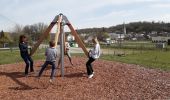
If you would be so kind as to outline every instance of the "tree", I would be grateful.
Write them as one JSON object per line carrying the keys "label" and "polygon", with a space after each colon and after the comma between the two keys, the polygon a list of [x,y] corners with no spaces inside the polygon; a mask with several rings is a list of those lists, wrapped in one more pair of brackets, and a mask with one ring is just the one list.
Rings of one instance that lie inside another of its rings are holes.
{"label": "tree", "polygon": [[105,39],[110,37],[108,33],[106,32],[98,32],[100,33],[96,33],[96,35],[99,41],[105,41]]}
{"label": "tree", "polygon": [[0,34],[0,45],[1,43],[2,47],[5,47],[6,42],[7,43],[11,43],[12,42],[12,38],[10,37],[9,33],[1,31]]}
{"label": "tree", "polygon": [[42,33],[44,33],[44,32],[47,28],[48,26],[46,24],[42,23],[37,23],[39,24],[27,25],[23,28],[23,32],[29,36],[29,38],[30,36],[32,41],[37,41]]}
{"label": "tree", "polygon": [[11,35],[11,36],[13,40],[12,46],[13,45],[14,46],[18,46],[19,38],[20,35],[23,34],[24,34],[23,31],[23,26],[18,24],[16,24],[13,29],[10,35]]}
{"label": "tree", "polygon": [[23,34],[23,26],[18,24],[16,24],[13,29],[12,33]]}

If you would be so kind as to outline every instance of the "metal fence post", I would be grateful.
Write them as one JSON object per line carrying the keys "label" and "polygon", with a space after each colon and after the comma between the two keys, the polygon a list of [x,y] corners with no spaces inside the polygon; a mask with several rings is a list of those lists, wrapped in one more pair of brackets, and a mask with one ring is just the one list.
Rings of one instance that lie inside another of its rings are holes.
{"label": "metal fence post", "polygon": [[60,50],[61,64],[61,76],[64,77],[64,26],[62,21],[61,26],[60,33],[61,31],[60,38]]}

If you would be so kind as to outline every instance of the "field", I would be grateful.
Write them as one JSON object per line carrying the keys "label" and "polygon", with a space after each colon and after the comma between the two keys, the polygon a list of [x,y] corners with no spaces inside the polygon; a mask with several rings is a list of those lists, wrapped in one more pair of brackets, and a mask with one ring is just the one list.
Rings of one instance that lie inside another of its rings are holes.
{"label": "field", "polygon": [[148,68],[156,68],[164,70],[170,70],[170,60],[169,62],[170,56],[170,52],[168,51],[141,51],[143,52],[137,51],[132,52],[134,51],[130,52],[132,53],[128,52],[131,54],[126,54],[122,56],[117,55],[119,54],[115,55],[104,55],[100,58],[107,60],[113,61],[117,61],[131,64],[135,64],[144,66]]}
{"label": "field", "polygon": [[[113,48],[120,49],[120,48],[124,49],[128,49],[141,50],[155,50],[160,49],[155,46],[158,44],[154,43],[150,42],[152,41],[122,41],[121,43],[119,42],[120,43],[115,43],[108,45],[103,45],[102,48]],[[165,50],[170,50],[170,46],[165,43],[164,51]]]}
{"label": "field", "polygon": [[[24,60],[21,59],[19,50],[12,50],[14,51],[6,50],[1,50],[0,53],[0,65],[5,64],[15,63],[17,62],[21,62]],[[33,57],[34,60],[44,59],[45,58],[44,55],[44,51],[46,50],[42,49],[38,51]]]}
{"label": "field", "polygon": [[[155,68],[163,70],[170,70],[170,61],[169,63],[170,55],[170,51],[156,50],[142,50],[124,49],[120,49],[108,48],[104,48],[106,49],[102,49],[102,54],[101,59],[113,61],[117,61],[130,64],[135,64],[147,67],[148,68]],[[1,51],[0,52],[0,65],[5,64],[15,63],[18,62],[22,62],[22,60],[21,58],[18,50],[13,50],[12,52],[9,50]],[[34,60],[41,60],[45,59],[44,54],[45,49],[40,49],[33,57]],[[72,55],[82,56],[83,55],[81,49],[77,49],[71,48],[75,50],[72,51],[73,54]]]}

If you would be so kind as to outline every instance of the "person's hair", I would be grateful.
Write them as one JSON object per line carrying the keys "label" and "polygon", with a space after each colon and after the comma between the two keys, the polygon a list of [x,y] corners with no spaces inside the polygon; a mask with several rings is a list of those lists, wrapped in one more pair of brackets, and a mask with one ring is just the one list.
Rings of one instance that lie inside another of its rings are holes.
{"label": "person's hair", "polygon": [[99,42],[97,38],[98,37],[95,37],[91,40],[96,44],[100,43]]}
{"label": "person's hair", "polygon": [[50,41],[49,44],[50,47],[54,47],[55,45],[55,41]]}
{"label": "person's hair", "polygon": [[19,39],[19,43],[22,43],[24,38],[26,38],[26,36],[24,35],[20,35]]}

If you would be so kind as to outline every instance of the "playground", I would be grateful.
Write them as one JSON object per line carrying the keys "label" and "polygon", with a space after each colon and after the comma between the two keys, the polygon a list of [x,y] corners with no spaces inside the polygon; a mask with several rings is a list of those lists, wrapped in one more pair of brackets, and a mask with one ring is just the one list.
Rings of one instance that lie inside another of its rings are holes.
{"label": "playground", "polygon": [[[88,79],[86,76],[85,67],[85,63],[87,59],[83,57],[79,57],[73,56],[73,63],[77,66],[70,66],[69,61],[65,57],[65,78],[61,77],[60,69],[57,69],[57,75],[53,83],[49,83],[50,68],[46,70],[42,77],[39,79],[36,78],[36,73],[30,74],[28,78],[23,77],[23,68],[20,66],[24,66],[24,63],[18,63],[12,64],[0,65],[0,90],[1,88],[0,95],[0,100],[20,100],[24,98],[24,100],[48,100],[46,99],[53,100],[60,99],[64,100],[73,99],[89,99],[93,100],[100,99],[98,100],[115,99],[169,99],[170,93],[170,72],[166,71],[163,71],[155,69],[149,69],[138,65],[128,64],[118,62],[102,60],[99,60],[94,63],[95,68],[95,75],[93,79]],[[43,61],[35,61],[35,70],[38,70],[40,65],[42,65]]]}
{"label": "playground", "polygon": [[[22,61],[19,55],[19,50],[14,50],[8,51],[2,50],[0,53],[1,54],[0,61],[0,100],[24,100],[44,100],[66,100],[70,99],[77,100],[79,99],[96,100],[127,99],[170,99],[170,77],[168,56],[169,52],[165,51],[155,51],[155,53],[152,51],[135,50],[131,51],[123,49],[124,50],[103,49],[102,52],[101,59],[96,60],[93,64],[94,64],[94,77],[91,79],[87,78],[86,67],[86,62],[88,59],[88,48],[86,48],[83,42],[74,28],[65,15],[60,14],[56,16],[47,29],[41,36],[37,42],[34,45],[31,51],[31,55],[35,61],[34,60],[34,64],[35,72],[29,73],[28,77],[24,77],[24,73],[23,72],[25,64]],[[39,46],[48,35],[55,24],[57,24],[57,32],[55,36],[54,40],[56,44],[60,41],[60,46],[56,46],[60,52],[57,60],[61,59],[60,65],[57,69],[57,73],[53,82],[49,82],[49,77],[51,69],[51,65],[47,68],[40,79],[36,77],[38,74],[39,70],[43,63],[44,55],[44,49],[39,49]],[[64,26],[67,25],[79,46],[81,48],[74,48],[73,53],[78,53],[73,55],[72,60],[74,65],[72,66],[65,55],[65,39]],[[160,55],[157,53],[161,52]]]}

